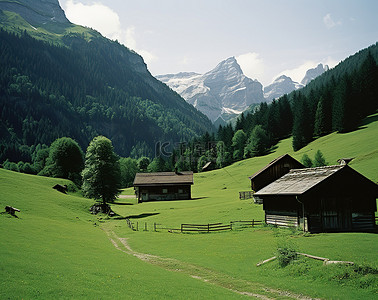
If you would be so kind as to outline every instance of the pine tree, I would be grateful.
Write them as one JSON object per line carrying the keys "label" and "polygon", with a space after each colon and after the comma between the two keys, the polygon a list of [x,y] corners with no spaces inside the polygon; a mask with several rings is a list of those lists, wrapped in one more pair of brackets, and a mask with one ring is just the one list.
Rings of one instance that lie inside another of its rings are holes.
{"label": "pine tree", "polygon": [[313,163],[314,168],[315,167],[319,167],[326,166],[327,164],[326,160],[325,160],[324,156],[320,150],[317,150],[317,153],[316,151]]}
{"label": "pine tree", "polygon": [[301,159],[301,163],[307,168],[311,168],[313,165],[313,163],[309,156],[305,153],[305,155],[304,153]]}
{"label": "pine tree", "polygon": [[266,132],[262,127],[261,125],[257,125],[253,130],[248,140],[247,146],[245,148],[244,153],[244,157],[251,157],[260,156],[266,154],[267,151],[270,145],[269,144],[269,140],[268,136]]}
{"label": "pine tree", "polygon": [[325,109],[324,100],[322,96],[318,102],[315,116],[314,135],[314,136],[319,137],[324,135],[327,133],[326,124],[326,113]]}
{"label": "pine tree", "polygon": [[309,123],[308,122],[309,118],[309,114],[305,99],[302,95],[296,93],[294,97],[294,107],[295,109],[294,114],[293,131],[292,133],[293,137],[293,141],[292,143],[294,151],[296,151],[307,145],[311,141],[312,137],[312,131]]}

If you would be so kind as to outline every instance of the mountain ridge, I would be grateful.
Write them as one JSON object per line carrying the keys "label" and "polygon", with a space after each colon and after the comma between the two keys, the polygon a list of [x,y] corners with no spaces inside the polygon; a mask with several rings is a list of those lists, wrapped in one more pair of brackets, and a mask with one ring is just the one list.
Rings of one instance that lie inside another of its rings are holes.
{"label": "mountain ridge", "polygon": [[[242,70],[235,57],[231,57],[222,61],[213,69],[203,74],[199,74],[194,72],[182,72],[175,74],[157,75],[156,77],[182,96],[186,101],[208,116],[215,125],[223,125],[248,109],[253,104],[271,101],[300,88],[304,87],[309,82],[329,69],[327,65],[319,64],[314,68],[307,70],[306,74],[300,83],[294,81],[286,75],[282,75],[277,78],[269,85],[264,88],[258,80],[254,80],[244,75]],[[241,94],[245,91],[244,98]],[[249,91],[245,90],[249,87]]]}

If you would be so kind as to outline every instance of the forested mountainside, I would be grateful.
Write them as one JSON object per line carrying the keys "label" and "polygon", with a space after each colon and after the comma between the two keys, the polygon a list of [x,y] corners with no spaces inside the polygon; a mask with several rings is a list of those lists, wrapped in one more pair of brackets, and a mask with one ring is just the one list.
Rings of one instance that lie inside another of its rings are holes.
{"label": "forested mountainside", "polygon": [[[257,125],[261,125],[272,142],[267,145],[272,145],[278,140],[291,134],[293,135],[293,150],[298,150],[315,138],[335,131],[344,132],[355,130],[362,119],[369,114],[376,112],[378,108],[378,42],[376,44],[364,49],[342,61],[334,68],[327,71],[302,88],[280,98],[269,105],[263,104],[238,118],[235,130],[242,129],[248,136]],[[290,102],[291,111],[289,111],[286,102]]]}
{"label": "forested mountainside", "polygon": [[[66,24],[67,30],[56,34],[39,32],[38,39],[31,37],[26,30],[20,32],[18,26],[25,28],[25,20],[18,15],[0,10],[0,58],[0,163],[6,159],[13,161],[29,161],[34,150],[39,145],[48,145],[58,137],[67,136],[74,138],[84,150],[92,138],[98,135],[104,135],[112,140],[118,155],[127,156],[132,152],[136,155],[152,154],[156,141],[172,141],[177,142],[190,139],[213,129],[211,121],[164,84],[152,77],[140,56],[117,42],[110,41],[94,31],[70,24]],[[75,26],[75,31],[69,29]],[[12,19],[14,24],[10,26]]]}

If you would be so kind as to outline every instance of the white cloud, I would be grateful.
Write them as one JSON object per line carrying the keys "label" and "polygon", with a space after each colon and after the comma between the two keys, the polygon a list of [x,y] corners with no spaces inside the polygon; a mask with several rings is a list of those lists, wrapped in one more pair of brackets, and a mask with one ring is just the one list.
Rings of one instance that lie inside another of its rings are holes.
{"label": "white cloud", "polygon": [[136,34],[135,35],[136,29],[134,26],[129,26],[126,30],[122,29],[120,19],[117,13],[109,7],[104,5],[99,2],[94,2],[91,4],[86,5],[78,1],[69,0],[64,3],[62,3],[67,17],[71,22],[92,28],[98,31],[103,35],[111,39],[119,41],[142,56],[147,64],[151,63],[157,57],[148,51],[137,47]]}
{"label": "white cloud", "polygon": [[330,13],[329,13],[323,17],[323,23],[325,24],[328,29],[333,28],[333,27],[342,25],[342,22],[340,21],[335,22],[332,18]]}
{"label": "white cloud", "polygon": [[249,53],[242,54],[236,57],[236,59],[244,73],[247,77],[249,77],[253,79],[257,79],[260,81],[264,74],[265,69],[263,60],[260,58],[258,53],[253,52],[249,52]]}

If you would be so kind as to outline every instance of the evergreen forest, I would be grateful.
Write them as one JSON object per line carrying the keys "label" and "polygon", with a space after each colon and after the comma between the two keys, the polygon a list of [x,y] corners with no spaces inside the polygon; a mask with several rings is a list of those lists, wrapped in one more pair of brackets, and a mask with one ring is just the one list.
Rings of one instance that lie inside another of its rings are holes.
{"label": "evergreen forest", "polygon": [[116,153],[122,156],[153,156],[156,142],[160,141],[169,142],[187,140],[213,129],[212,122],[164,84],[152,77],[141,57],[116,41],[111,41],[99,35],[94,35],[89,39],[83,34],[70,32],[61,37],[61,45],[32,38],[27,32],[17,33],[0,29],[0,163],[6,160],[13,161],[31,162],[39,150],[45,148],[58,138],[67,136],[75,140],[84,150],[95,136],[104,135],[113,141]]}

